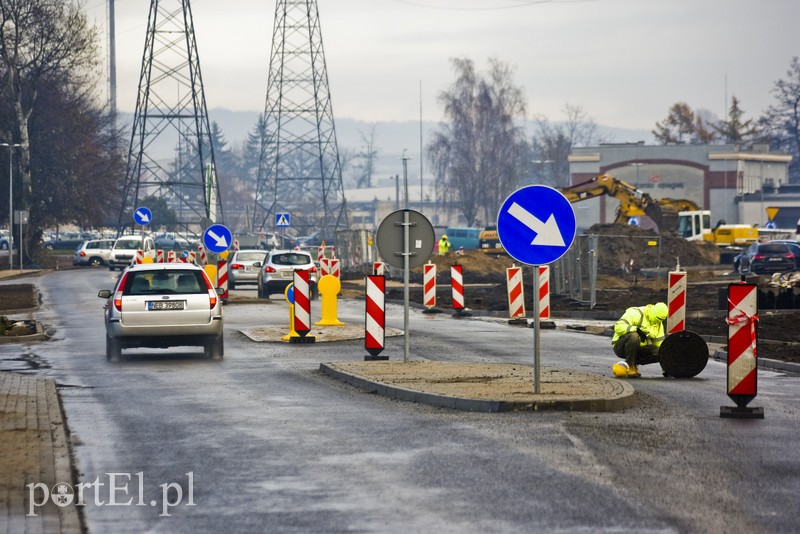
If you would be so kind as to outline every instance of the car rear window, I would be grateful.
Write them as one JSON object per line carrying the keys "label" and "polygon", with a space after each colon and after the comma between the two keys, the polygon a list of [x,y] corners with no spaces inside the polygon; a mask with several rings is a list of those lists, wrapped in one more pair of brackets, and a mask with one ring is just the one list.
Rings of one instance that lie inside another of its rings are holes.
{"label": "car rear window", "polygon": [[263,260],[265,256],[265,252],[238,252],[236,258],[237,261],[259,261]]}
{"label": "car rear window", "polygon": [[279,265],[286,265],[288,266],[305,265],[312,263],[309,255],[297,253],[280,253],[272,256],[272,263]]}
{"label": "car rear window", "polygon": [[206,293],[207,289],[200,271],[173,270],[164,270],[162,271],[155,271],[129,272],[123,291],[123,295],[182,294],[199,294]]}
{"label": "car rear window", "polygon": [[786,253],[790,251],[787,245],[775,243],[767,243],[759,246],[758,252],[765,253]]}

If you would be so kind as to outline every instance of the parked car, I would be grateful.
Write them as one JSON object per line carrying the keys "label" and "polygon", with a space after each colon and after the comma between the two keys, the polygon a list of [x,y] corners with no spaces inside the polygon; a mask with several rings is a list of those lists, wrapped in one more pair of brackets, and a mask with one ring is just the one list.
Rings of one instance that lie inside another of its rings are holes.
{"label": "parked car", "polygon": [[8,238],[0,235],[0,250],[8,250],[10,246],[10,242]]}
{"label": "parked car", "polygon": [[792,240],[782,240],[773,240],[769,242],[774,243],[781,243],[786,244],[794,255],[795,259],[795,270],[800,270],[800,241]]}
{"label": "parked car", "polygon": [[741,256],[739,264],[739,272],[742,274],[765,274],[791,270],[795,269],[795,257],[788,245],[783,243],[769,242],[752,244],[745,253]]}
{"label": "parked car", "polygon": [[112,249],[115,243],[115,239],[102,239],[98,240],[88,240],[83,242],[76,250],[73,257],[73,264],[81,266],[88,265],[94,267],[104,266],[108,263]]}
{"label": "parked car", "polygon": [[267,254],[264,250],[256,249],[241,249],[233,254],[229,264],[228,275],[228,287],[232,290],[239,286],[248,284],[257,286],[260,269],[260,265],[264,263],[265,258]]}
{"label": "parked car", "polygon": [[43,242],[43,247],[48,250],[75,251],[79,247],[80,247],[85,240],[81,238],[74,238],[70,239],[53,239]]}
{"label": "parked car", "polygon": [[188,240],[180,236],[170,232],[154,236],[154,242],[156,249],[167,250],[191,250],[195,248]]}
{"label": "parked car", "polygon": [[216,359],[223,358],[223,313],[221,300],[210,279],[203,269],[196,265],[179,263],[163,264],[136,264],[123,271],[113,291],[106,289],[99,291],[98,297],[108,299],[105,308],[106,348],[107,359],[114,362],[122,358],[122,349],[137,347],[166,348],[177,346],[203,346],[206,356]]}
{"label": "parked car", "polygon": [[457,251],[462,248],[465,250],[477,249],[480,244],[478,239],[482,229],[470,227],[447,227],[444,234],[447,235],[452,247],[453,252]]}
{"label": "parked car", "polygon": [[116,269],[122,270],[133,263],[137,251],[141,250],[144,258],[150,258],[154,262],[156,255],[155,245],[152,238],[148,236],[134,235],[126,235],[118,238],[115,242],[108,262],[109,270],[113,271]]}
{"label": "parked car", "polygon": [[258,298],[268,298],[272,294],[285,291],[286,287],[293,282],[293,274],[295,270],[309,270],[310,298],[315,298],[317,292],[318,270],[310,253],[302,250],[272,250],[267,253],[264,263],[258,264],[260,271],[258,278]]}

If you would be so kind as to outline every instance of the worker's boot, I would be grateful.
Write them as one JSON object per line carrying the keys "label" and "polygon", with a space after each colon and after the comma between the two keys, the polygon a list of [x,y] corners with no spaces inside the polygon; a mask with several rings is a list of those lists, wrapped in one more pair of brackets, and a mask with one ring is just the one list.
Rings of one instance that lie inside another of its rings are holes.
{"label": "worker's boot", "polygon": [[628,368],[627,373],[627,377],[630,378],[638,378],[642,375],[638,372],[638,370],[637,366],[633,365],[629,365]]}

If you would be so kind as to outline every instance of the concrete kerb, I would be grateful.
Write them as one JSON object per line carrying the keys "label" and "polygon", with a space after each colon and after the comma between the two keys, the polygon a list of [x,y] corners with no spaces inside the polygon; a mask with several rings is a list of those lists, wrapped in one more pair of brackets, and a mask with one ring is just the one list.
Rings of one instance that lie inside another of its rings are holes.
{"label": "concrete kerb", "polygon": [[[574,384],[583,381],[591,381],[602,390],[602,394],[586,394],[561,391],[559,395],[541,393],[537,395],[532,393],[522,400],[489,399],[452,395],[400,386],[346,369],[351,362],[329,362],[320,364],[320,371],[329,376],[369,392],[391,398],[457,410],[492,413],[514,411],[577,411],[602,412],[622,410],[635,404],[635,390],[629,382],[586,373],[569,372],[563,375],[561,384],[565,389],[574,390]],[[379,367],[382,362],[371,362]],[[452,364],[455,369],[459,369],[458,364]],[[445,362],[430,362],[446,365]]]}

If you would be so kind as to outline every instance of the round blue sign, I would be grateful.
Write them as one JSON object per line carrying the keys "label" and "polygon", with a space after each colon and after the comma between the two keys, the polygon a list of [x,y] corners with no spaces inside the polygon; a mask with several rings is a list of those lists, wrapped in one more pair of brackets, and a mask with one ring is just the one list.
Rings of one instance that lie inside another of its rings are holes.
{"label": "round blue sign", "polygon": [[143,226],[149,225],[152,220],[152,214],[150,210],[146,207],[138,207],[134,212],[134,220],[136,224]]}
{"label": "round blue sign", "polygon": [[203,235],[203,241],[207,250],[216,253],[222,252],[228,249],[232,243],[232,233],[228,228],[220,224],[215,224],[206,229]]}
{"label": "round blue sign", "polygon": [[520,189],[511,194],[503,203],[498,214],[497,229],[499,239],[508,254],[521,263],[532,265],[546,265],[555,261],[565,254],[574,240],[577,228],[575,214],[571,204],[562,193],[551,187],[540,185],[532,185]]}

